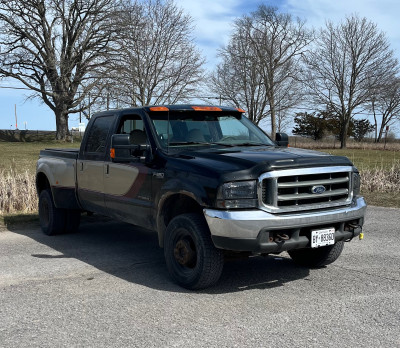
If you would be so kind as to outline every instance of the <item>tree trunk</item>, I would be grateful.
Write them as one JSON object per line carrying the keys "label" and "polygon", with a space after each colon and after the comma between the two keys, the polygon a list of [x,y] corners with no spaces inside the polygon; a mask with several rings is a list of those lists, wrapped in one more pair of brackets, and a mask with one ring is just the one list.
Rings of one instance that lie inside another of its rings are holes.
{"label": "tree trunk", "polygon": [[347,121],[343,122],[343,126],[341,130],[340,138],[341,144],[341,149],[343,149],[347,147],[347,135],[349,123],[350,122]]}
{"label": "tree trunk", "polygon": [[275,110],[273,109],[271,109],[271,137],[275,142],[276,136],[276,119]]}
{"label": "tree trunk", "polygon": [[377,115],[376,117],[375,107],[375,103],[373,99],[372,104],[372,108],[374,120],[375,131],[374,129],[375,137],[374,141],[375,143],[379,142],[378,137],[378,133],[377,135],[378,130]]}
{"label": "tree trunk", "polygon": [[273,91],[270,91],[269,96],[270,113],[271,121],[271,138],[274,142],[276,138],[276,115],[275,100],[274,96]]}
{"label": "tree trunk", "polygon": [[379,132],[377,139],[377,141],[375,142],[379,143],[381,142],[385,127],[386,126],[382,123],[380,127]]}
{"label": "tree trunk", "polygon": [[68,136],[69,136],[68,117],[68,112],[67,108],[63,105],[55,110],[56,122],[56,140],[66,141]]}

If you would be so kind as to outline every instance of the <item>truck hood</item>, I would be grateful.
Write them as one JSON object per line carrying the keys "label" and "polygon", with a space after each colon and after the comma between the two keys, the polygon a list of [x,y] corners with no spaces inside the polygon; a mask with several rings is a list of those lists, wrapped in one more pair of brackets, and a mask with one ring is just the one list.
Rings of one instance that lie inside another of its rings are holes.
{"label": "truck hood", "polygon": [[253,147],[247,147],[233,148],[216,151],[205,150],[185,152],[179,154],[176,159],[183,165],[185,161],[187,165],[195,167],[202,167],[208,171],[216,172],[226,177],[227,180],[231,173],[238,181],[238,175],[243,174],[243,177],[251,177],[256,178],[263,172],[279,169],[286,169],[300,167],[331,166],[337,165],[352,166],[351,162],[347,157],[339,156],[333,156],[326,153],[296,148],[268,147]]}

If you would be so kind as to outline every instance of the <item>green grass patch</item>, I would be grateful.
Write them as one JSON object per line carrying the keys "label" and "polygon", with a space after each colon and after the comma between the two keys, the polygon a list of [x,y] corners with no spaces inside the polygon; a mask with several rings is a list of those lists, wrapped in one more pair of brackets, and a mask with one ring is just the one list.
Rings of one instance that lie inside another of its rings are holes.
{"label": "green grass patch", "polygon": [[333,155],[344,156],[348,157],[360,171],[367,169],[374,169],[378,168],[380,169],[387,170],[391,169],[393,165],[400,162],[400,151],[377,150],[367,149],[331,149],[322,151],[329,153]]}
{"label": "green grass patch", "polygon": [[36,167],[36,163],[39,157],[39,151],[48,148],[80,148],[80,142],[69,143],[52,141],[53,142],[0,142],[0,153],[2,154],[0,158],[0,169],[6,170],[13,169],[16,173],[27,171],[31,173],[35,173]]}

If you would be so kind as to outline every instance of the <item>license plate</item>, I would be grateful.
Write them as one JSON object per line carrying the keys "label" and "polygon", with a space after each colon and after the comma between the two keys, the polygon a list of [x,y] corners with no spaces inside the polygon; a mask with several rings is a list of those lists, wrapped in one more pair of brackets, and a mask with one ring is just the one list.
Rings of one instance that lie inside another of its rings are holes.
{"label": "license plate", "polygon": [[312,248],[316,248],[329,245],[333,245],[335,242],[335,229],[333,228],[326,228],[328,229],[318,230],[312,230],[311,233],[311,246]]}

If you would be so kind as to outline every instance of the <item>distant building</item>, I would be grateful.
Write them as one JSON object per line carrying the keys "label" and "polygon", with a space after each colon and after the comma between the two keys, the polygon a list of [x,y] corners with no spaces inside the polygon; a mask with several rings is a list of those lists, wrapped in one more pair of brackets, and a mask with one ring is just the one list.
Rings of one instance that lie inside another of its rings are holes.
{"label": "distant building", "polygon": [[79,123],[79,124],[78,128],[79,132],[85,132],[86,124],[84,123]]}

